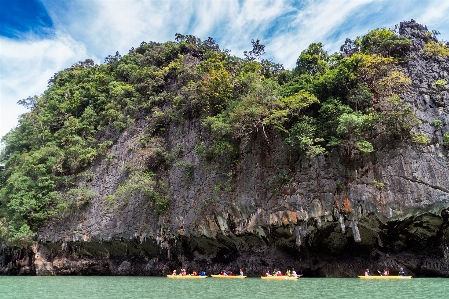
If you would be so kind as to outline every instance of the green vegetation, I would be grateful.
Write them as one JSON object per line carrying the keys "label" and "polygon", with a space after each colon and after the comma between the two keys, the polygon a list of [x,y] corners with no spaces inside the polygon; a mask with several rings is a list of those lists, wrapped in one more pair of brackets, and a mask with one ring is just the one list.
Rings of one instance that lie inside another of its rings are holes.
{"label": "green vegetation", "polygon": [[186,162],[187,161],[179,161],[172,165],[175,167],[182,167],[184,168],[184,172],[185,178],[187,181],[187,182],[191,182],[193,178],[193,174],[195,166],[194,164]]}
{"label": "green vegetation", "polygon": [[155,208],[156,213],[162,213],[168,208],[168,202],[165,187],[162,182],[157,183],[154,179],[155,174],[148,171],[135,171],[129,175],[128,179],[118,187],[115,193],[106,197],[107,205],[111,208],[118,207],[120,211],[127,206],[132,198],[140,196],[146,196],[149,200],[149,205]]}
{"label": "green vegetation", "polygon": [[445,132],[443,135],[443,145],[448,146],[449,146],[449,132]]}
{"label": "green vegetation", "polygon": [[436,42],[432,40],[431,40],[424,46],[423,50],[428,56],[433,57],[449,57],[449,49],[448,45],[443,42]]}
{"label": "green vegetation", "polygon": [[408,39],[402,36],[395,34],[392,30],[384,28],[373,30],[366,35],[361,38],[359,42],[362,51],[368,53],[373,53],[391,56],[395,56],[403,54],[411,46],[412,42]]}
{"label": "green vegetation", "polygon": [[441,129],[443,126],[443,122],[439,119],[434,119],[432,122],[432,126],[433,126],[438,129]]}
{"label": "green vegetation", "polygon": [[[116,162],[116,156],[111,150],[121,132],[135,129],[138,122],[146,122],[145,131],[132,147],[133,159],[127,164],[123,182],[114,193],[105,197],[105,202],[112,208],[124,208],[133,197],[144,196],[155,212],[161,214],[169,208],[168,188],[157,175],[170,167],[184,167],[186,179],[192,180],[194,165],[177,160],[182,148],[179,144],[167,145],[169,124],[179,125],[190,119],[200,120],[203,126],[197,141],[196,154],[207,163],[217,163],[228,180],[226,190],[232,189],[232,167],[238,162],[240,145],[250,139],[260,137],[261,141],[271,145],[275,139],[282,138],[289,149],[289,155],[303,155],[309,158],[335,150],[348,157],[370,153],[396,139],[406,140],[411,138],[410,130],[419,124],[411,109],[401,97],[411,80],[398,68],[398,58],[405,54],[411,42],[387,29],[376,29],[353,42],[348,40],[342,48],[342,53],[328,54],[321,43],[314,43],[301,53],[293,70],[286,70],[280,65],[263,58],[264,46],[258,41],[252,41],[253,49],[245,52],[245,58],[234,57],[226,50],[221,50],[212,38],[203,41],[193,36],[177,34],[174,42],[159,43],[145,42],[125,55],[108,56],[104,64],[96,65],[88,59],[58,73],[49,80],[48,88],[40,97],[32,97],[18,102],[31,110],[21,117],[19,126],[4,137],[5,146],[0,158],[6,169],[0,172],[0,238],[18,244],[31,241],[38,228],[49,219],[83,207],[99,196],[87,188],[75,184],[80,177],[87,181],[86,170],[96,160],[106,168]],[[282,170],[269,182],[275,190],[291,181],[288,170]]]}
{"label": "green vegetation", "polygon": [[444,90],[445,88],[446,83],[447,85],[447,79],[440,79],[438,80],[433,83],[432,82],[432,86],[434,86],[440,90]]}
{"label": "green vegetation", "polygon": [[430,140],[425,134],[421,133],[417,133],[412,135],[412,140],[414,143],[421,144],[425,145],[430,143]]}
{"label": "green vegetation", "polygon": [[386,185],[382,182],[378,182],[380,181],[373,180],[372,183],[378,190],[382,190],[385,186]]}

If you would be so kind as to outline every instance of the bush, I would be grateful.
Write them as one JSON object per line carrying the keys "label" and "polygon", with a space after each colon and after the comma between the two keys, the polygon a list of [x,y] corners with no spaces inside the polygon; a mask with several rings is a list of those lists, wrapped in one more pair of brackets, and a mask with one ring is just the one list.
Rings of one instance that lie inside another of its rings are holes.
{"label": "bush", "polygon": [[385,186],[386,185],[382,182],[378,182],[380,181],[373,180],[371,183],[379,190],[382,190]]}
{"label": "bush", "polygon": [[449,146],[449,132],[445,132],[443,136],[443,145],[448,146]]}
{"label": "bush", "polygon": [[434,119],[431,124],[433,124],[431,125],[438,129],[441,129],[443,127],[443,123],[442,121],[438,119]]}
{"label": "bush", "polygon": [[421,133],[417,133],[412,135],[412,140],[414,143],[421,144],[429,144],[430,142],[430,140],[425,134]]}
{"label": "bush", "polygon": [[110,206],[114,205],[123,210],[129,203],[131,199],[137,196],[142,195],[148,198],[151,205],[155,206],[155,210],[157,214],[164,212],[168,206],[168,201],[164,191],[160,188],[161,182],[154,181],[155,174],[151,172],[139,170],[131,173],[128,180],[119,186],[114,194],[106,198],[110,202]]}
{"label": "bush", "polygon": [[442,42],[436,42],[432,40],[430,40],[424,47],[423,49],[424,53],[431,57],[441,57],[446,58],[444,57],[449,57],[449,49],[448,45]]}
{"label": "bush", "polygon": [[398,35],[391,30],[384,28],[376,29],[371,31],[361,39],[361,50],[366,53],[370,53],[381,54],[384,56],[389,55],[394,56],[399,55],[405,52],[412,44],[411,40],[403,36]]}
{"label": "bush", "polygon": [[440,79],[438,80],[433,83],[432,82],[432,86],[434,86],[438,89],[440,90],[444,90],[445,88],[446,83],[447,85],[447,79]]}
{"label": "bush", "polygon": [[359,140],[361,141],[357,141],[356,144],[357,148],[362,152],[367,153],[373,152],[374,150],[373,146],[370,142],[363,140]]}

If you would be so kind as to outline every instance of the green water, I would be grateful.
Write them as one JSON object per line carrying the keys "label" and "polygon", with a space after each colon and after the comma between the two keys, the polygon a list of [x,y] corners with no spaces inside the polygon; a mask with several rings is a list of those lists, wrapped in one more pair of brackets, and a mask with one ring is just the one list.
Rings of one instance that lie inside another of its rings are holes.
{"label": "green water", "polygon": [[238,280],[231,280],[207,278],[200,280],[175,280],[162,277],[73,277],[25,277],[1,276],[0,281],[0,298],[40,298],[68,298],[72,299],[83,298],[159,298],[194,299],[209,298],[222,299],[240,298],[381,298],[449,298],[449,279],[439,278],[417,278],[401,281],[367,281],[354,278],[301,278],[297,281],[263,281],[258,278],[250,278]]}

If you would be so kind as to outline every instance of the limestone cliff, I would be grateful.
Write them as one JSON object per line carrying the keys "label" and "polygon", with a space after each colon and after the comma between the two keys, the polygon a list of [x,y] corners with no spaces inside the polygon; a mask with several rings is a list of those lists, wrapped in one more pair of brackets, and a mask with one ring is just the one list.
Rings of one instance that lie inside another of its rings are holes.
{"label": "limestone cliff", "polygon": [[[443,146],[443,132],[449,132],[449,101],[448,84],[441,88],[432,83],[449,77],[449,59],[425,56],[423,47],[432,37],[424,26],[411,21],[401,23],[400,33],[414,42],[401,67],[413,81],[404,98],[414,107],[415,113],[422,122],[420,129],[432,138],[429,145],[410,144],[397,139],[397,144],[390,144],[373,153],[346,157],[337,150],[311,159],[301,156],[291,156],[281,139],[267,142],[262,132],[256,132],[239,144],[239,163],[227,164],[220,160],[207,162],[195,152],[195,148],[204,133],[200,120],[194,119],[184,123],[172,123],[167,127],[165,143],[168,150],[176,153],[173,163],[159,174],[170,199],[167,213],[157,214],[144,196],[136,196],[112,205],[107,199],[128,176],[126,165],[142,163],[142,151],[136,150],[136,145],[151,120],[140,120],[134,127],[123,132],[108,153],[108,159],[97,160],[89,170],[95,175],[77,182],[98,194],[93,200],[65,218],[52,221],[40,229],[37,241],[30,252],[3,252],[3,273],[34,273],[38,275],[89,274],[116,275],[164,275],[178,268],[216,273],[224,269],[236,270],[243,267],[245,274],[257,276],[267,269],[282,269],[293,268],[307,276],[356,276],[365,268],[380,269],[387,266],[393,271],[403,266],[413,276],[449,276],[449,150]],[[146,159],[156,159],[149,144]],[[431,126],[435,119],[442,120],[443,128]]]}

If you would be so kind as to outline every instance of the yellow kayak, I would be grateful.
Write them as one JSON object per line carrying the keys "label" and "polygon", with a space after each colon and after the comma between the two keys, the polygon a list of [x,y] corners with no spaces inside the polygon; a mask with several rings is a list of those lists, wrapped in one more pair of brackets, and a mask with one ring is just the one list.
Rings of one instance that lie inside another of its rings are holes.
{"label": "yellow kayak", "polygon": [[358,278],[372,280],[395,280],[410,279],[413,277],[411,276],[358,276]]}
{"label": "yellow kayak", "polygon": [[200,276],[184,275],[186,276],[178,275],[167,275],[167,278],[176,279],[203,279],[208,277],[206,276]]}
{"label": "yellow kayak", "polygon": [[291,276],[261,276],[261,279],[264,280],[296,280],[300,277],[299,276],[295,277]]}
{"label": "yellow kayak", "polygon": [[247,277],[248,276],[232,275],[211,275],[212,278],[229,279],[242,279]]}

